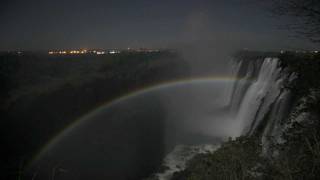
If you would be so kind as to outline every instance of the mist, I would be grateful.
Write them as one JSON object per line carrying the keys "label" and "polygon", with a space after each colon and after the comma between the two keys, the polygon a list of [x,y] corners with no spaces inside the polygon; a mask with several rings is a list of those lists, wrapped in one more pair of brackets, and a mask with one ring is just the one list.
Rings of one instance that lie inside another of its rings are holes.
{"label": "mist", "polygon": [[[4,88],[0,93],[0,97],[4,99],[0,106],[4,119],[1,131],[5,134],[7,153],[2,154],[5,160],[1,163],[7,173],[3,176],[17,178],[53,180],[70,180],[105,179],[128,180],[146,178],[153,175],[162,180],[170,179],[174,173],[184,169],[188,160],[200,153],[212,152],[227,140],[246,135],[254,135],[257,131],[267,137],[287,113],[290,93],[282,88],[295,77],[282,67],[278,57],[265,57],[255,51],[280,53],[286,51],[305,50],[313,51],[320,46],[302,38],[292,37],[288,31],[279,27],[293,19],[272,17],[268,11],[269,3],[261,3],[251,0],[241,1],[207,0],[187,1],[173,0],[154,1],[146,0],[133,1],[125,0],[72,0],[68,1],[34,0],[26,0],[0,1],[0,20],[2,24],[0,31],[0,78],[4,83]],[[246,52],[250,58],[242,59],[234,56],[239,51]],[[267,117],[272,116],[274,120],[269,122]]]}

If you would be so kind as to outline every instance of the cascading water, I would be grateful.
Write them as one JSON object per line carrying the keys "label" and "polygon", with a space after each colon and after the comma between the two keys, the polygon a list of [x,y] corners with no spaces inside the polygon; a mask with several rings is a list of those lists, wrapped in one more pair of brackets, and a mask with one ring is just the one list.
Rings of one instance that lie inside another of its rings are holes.
{"label": "cascading water", "polygon": [[[282,120],[287,116],[290,110],[289,105],[291,94],[289,90],[283,87],[296,77],[294,73],[290,74],[288,70],[280,66],[280,60],[277,58],[267,58],[252,60],[239,60],[239,70],[237,76],[242,78],[235,87],[233,95],[233,99],[230,106],[239,108],[234,108],[231,110],[236,111],[234,118],[236,122],[240,123],[239,127],[241,127],[242,131],[241,135],[250,135],[248,136],[256,135],[261,138],[263,149],[263,153],[267,153],[269,147],[270,141],[274,141],[281,142],[281,132],[283,131],[283,127],[281,124]],[[249,83],[239,83],[245,80]],[[247,69],[244,73],[242,69]]]}
{"label": "cascading water", "polygon": [[[162,172],[155,175],[159,179],[170,179],[173,173],[184,169],[187,161],[197,154],[216,150],[220,142],[230,137],[237,137],[243,135],[254,135],[261,138],[265,152],[268,152],[269,142],[269,136],[280,138],[282,128],[280,123],[288,111],[287,105],[290,99],[290,92],[283,87],[287,81],[294,78],[294,75],[290,75],[287,70],[281,68],[279,58],[260,58],[256,59],[240,59],[233,61],[232,75],[215,78],[203,78],[172,82],[149,88],[130,94],[100,107],[77,121],[50,142],[39,154],[30,169],[31,174],[36,171],[42,179],[50,179],[50,171],[58,165],[65,169],[71,169],[69,173],[61,173],[54,178],[63,180],[68,179],[87,179],[97,171],[102,172],[96,179],[132,179],[145,176],[145,173],[153,172],[163,159],[163,167]],[[104,172],[104,168],[109,170]]]}
{"label": "cascading water", "polygon": [[[236,96],[243,96],[241,103],[235,117],[236,121],[242,124],[242,135],[248,133],[253,134],[262,121],[266,116],[266,115],[280,96],[283,83],[283,77],[281,73],[281,69],[279,66],[279,60],[276,58],[266,58],[262,60],[262,63],[259,62],[260,66],[251,66],[259,69],[258,73],[250,73],[257,69],[249,70],[247,74],[244,79],[252,78],[252,82],[248,86],[243,94],[238,94],[234,96],[237,99],[242,98]],[[257,62],[249,62],[253,63],[257,64]]]}
{"label": "cascading water", "polygon": [[[267,153],[269,146],[269,137],[271,136],[280,139],[282,127],[281,126],[281,122],[286,116],[289,110],[288,105],[290,98],[290,91],[284,89],[284,86],[287,81],[291,81],[294,77],[294,75],[290,75],[286,69],[282,69],[280,65],[280,60],[277,58],[267,57],[269,58],[251,59],[238,59],[233,62],[232,71],[233,75],[237,80],[232,85],[228,84],[227,104],[228,110],[224,112],[230,118],[226,119],[223,118],[219,121],[232,121],[229,123],[216,123],[215,125],[222,129],[232,129],[228,135],[232,137],[235,137],[243,135],[258,135],[261,139],[263,147],[264,153]],[[176,154],[176,161],[172,160],[177,150],[176,147],[173,152],[168,155],[167,159],[171,160],[163,162],[166,166],[170,167],[177,162],[180,162],[179,166],[186,164],[180,161],[181,157]],[[174,172],[180,170],[176,168],[170,168],[163,173],[158,174],[158,179],[169,179]],[[215,114],[211,119],[218,118]],[[186,160],[190,159],[190,152],[189,156],[184,159]],[[181,145],[177,147],[181,150]],[[193,155],[198,152],[194,151]]]}

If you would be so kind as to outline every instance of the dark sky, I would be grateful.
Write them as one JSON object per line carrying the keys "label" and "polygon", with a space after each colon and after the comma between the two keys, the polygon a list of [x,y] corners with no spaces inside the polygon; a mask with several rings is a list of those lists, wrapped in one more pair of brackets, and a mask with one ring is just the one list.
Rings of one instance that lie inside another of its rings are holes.
{"label": "dark sky", "polygon": [[286,19],[271,18],[265,8],[259,4],[252,3],[253,0],[130,0],[2,0],[0,3],[0,50],[34,50],[60,48],[115,48],[138,47],[156,47],[169,48],[180,46],[185,44],[212,43],[245,48],[265,49],[290,48],[313,48],[314,45],[306,41],[289,38],[286,31],[280,30],[278,26],[285,23]]}

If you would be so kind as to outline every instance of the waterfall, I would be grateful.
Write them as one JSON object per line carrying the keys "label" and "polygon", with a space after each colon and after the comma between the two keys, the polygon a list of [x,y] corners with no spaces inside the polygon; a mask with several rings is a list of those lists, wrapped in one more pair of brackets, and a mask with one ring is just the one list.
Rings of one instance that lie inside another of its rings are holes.
{"label": "waterfall", "polygon": [[284,88],[285,83],[292,80],[293,76],[289,74],[287,70],[281,68],[279,59],[277,58],[267,57],[254,60],[241,59],[234,62],[238,66],[234,66],[238,68],[235,75],[240,79],[235,84],[230,104],[232,113],[234,113],[234,120],[242,129],[242,135],[258,135],[261,139],[265,151],[268,147],[269,141],[269,137],[277,138],[279,139],[281,135],[281,122],[286,116],[289,110],[288,105],[290,98],[290,91]]}
{"label": "waterfall", "polygon": [[[217,135],[234,137],[243,135],[254,136],[260,138],[262,144],[263,154],[268,153],[271,142],[274,140],[269,137],[275,138],[278,142],[281,141],[281,136],[283,129],[281,122],[286,118],[289,112],[289,107],[291,92],[284,88],[285,84],[293,79],[294,75],[290,74],[288,70],[281,67],[280,60],[274,57],[267,57],[265,58],[236,59],[232,61],[231,72],[236,80],[231,84],[227,84],[225,101],[221,104],[226,107],[227,111],[223,112],[227,118],[219,118],[218,113],[211,117],[211,121],[215,122],[213,126],[205,125],[210,127],[212,132],[221,129],[227,133],[211,133]],[[161,180],[169,179],[175,171],[184,170],[185,162],[196,154],[202,152],[190,151],[190,149],[201,148],[201,146],[184,146],[178,145],[165,159],[164,166],[169,168],[162,173],[158,173],[157,177]],[[211,149],[216,149],[219,145],[215,145]],[[217,122],[215,119],[219,119]]]}
{"label": "waterfall", "polygon": [[[64,162],[64,166],[77,167],[85,172],[83,178],[93,172],[97,168],[105,168],[112,169],[104,175],[124,178],[125,172],[133,175],[137,172],[143,171],[151,164],[162,164],[159,172],[154,174],[159,180],[169,180],[175,172],[183,170],[186,166],[186,162],[197,154],[215,151],[223,141],[231,137],[237,137],[243,135],[259,137],[262,143],[263,153],[268,153],[272,142],[269,137],[274,137],[279,143],[283,129],[282,123],[289,111],[291,92],[285,88],[286,83],[290,82],[295,76],[281,66],[281,61],[277,58],[270,57],[262,58],[255,58],[251,57],[233,60],[232,71],[232,77],[219,78],[213,77],[173,82],[144,89],[117,99],[100,107],[96,110],[81,118],[74,124],[54,139],[41,152],[30,168],[31,172],[41,166],[41,175],[47,177],[53,167],[63,159],[68,159],[68,162]],[[65,174],[64,179],[70,179],[73,174]],[[84,161],[89,166],[82,166]]]}
{"label": "waterfall", "polygon": [[256,128],[272,104],[279,95],[280,91],[280,87],[279,87],[281,79],[279,79],[279,73],[281,69],[277,68],[278,63],[278,59],[268,58],[264,59],[257,77],[254,77],[250,76],[252,70],[249,70],[248,73],[249,75],[244,77],[246,80],[248,77],[252,77],[254,80],[249,86],[244,94],[239,94],[243,97],[235,119],[240,122],[244,124],[243,134],[252,133]]}

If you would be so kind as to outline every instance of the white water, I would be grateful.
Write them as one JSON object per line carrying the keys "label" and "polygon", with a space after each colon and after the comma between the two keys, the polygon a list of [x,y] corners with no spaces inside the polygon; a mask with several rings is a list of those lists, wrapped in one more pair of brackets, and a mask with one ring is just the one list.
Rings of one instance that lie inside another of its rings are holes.
{"label": "white water", "polygon": [[[155,175],[162,180],[169,179],[173,173],[184,169],[187,161],[197,154],[214,151],[217,145],[207,145],[217,143],[230,137],[237,137],[243,135],[260,135],[266,153],[268,149],[269,135],[280,137],[281,130],[280,123],[285,114],[290,93],[282,88],[284,82],[292,79],[279,65],[279,60],[275,58],[266,58],[254,60],[239,60],[232,67],[233,78],[214,80],[200,80],[179,82],[164,85],[128,95],[100,108],[92,113],[82,118],[56,138],[43,150],[39,157],[39,164],[44,164],[49,167],[43,168],[44,177],[52,165],[65,159],[64,166],[76,167],[88,175],[97,168],[104,168],[104,166],[125,172],[130,172],[143,158],[147,159],[152,157],[163,149],[164,153],[171,151],[164,159],[163,164],[168,169]],[[69,173],[61,179],[71,179],[73,174]],[[98,162],[105,165],[95,167]],[[113,176],[120,176],[126,173],[120,173]],[[47,165],[51,160],[52,164]],[[126,148],[128,144],[132,146]],[[90,158],[85,156],[90,154]],[[111,144],[113,148],[109,148]]]}
{"label": "white water", "polygon": [[[239,61],[234,64],[232,72],[235,77],[240,79],[226,88],[227,95],[226,100],[229,109],[224,116],[220,114],[220,116],[224,122],[219,123],[215,123],[215,125],[220,125],[220,129],[227,132],[231,132],[232,129],[232,133],[224,134],[233,137],[244,135],[254,135],[258,130],[260,134],[264,150],[267,153],[269,142],[268,136],[280,137],[281,131],[280,123],[283,118],[287,108],[290,92],[283,89],[284,81],[292,79],[287,72],[281,69],[279,65],[279,59],[275,58],[266,58],[264,59],[258,59],[255,61]],[[163,164],[170,169],[156,175],[160,180],[170,179],[173,173],[184,169],[186,161],[193,157],[197,153],[201,153],[195,151],[191,148],[185,148],[187,146],[179,145],[170,153],[166,157]],[[217,115],[215,117],[211,117],[214,122]],[[218,128],[212,128],[213,131]],[[183,154],[181,151],[183,148]]]}
{"label": "white water", "polygon": [[278,96],[280,92],[279,86],[281,81],[279,78],[280,69],[277,68],[278,64],[278,59],[266,58],[263,62],[259,73],[256,81],[251,84],[249,88],[245,94],[238,113],[236,117],[236,121],[240,121],[243,129],[243,134],[249,133],[251,125],[254,130],[263,118],[272,104]]}

